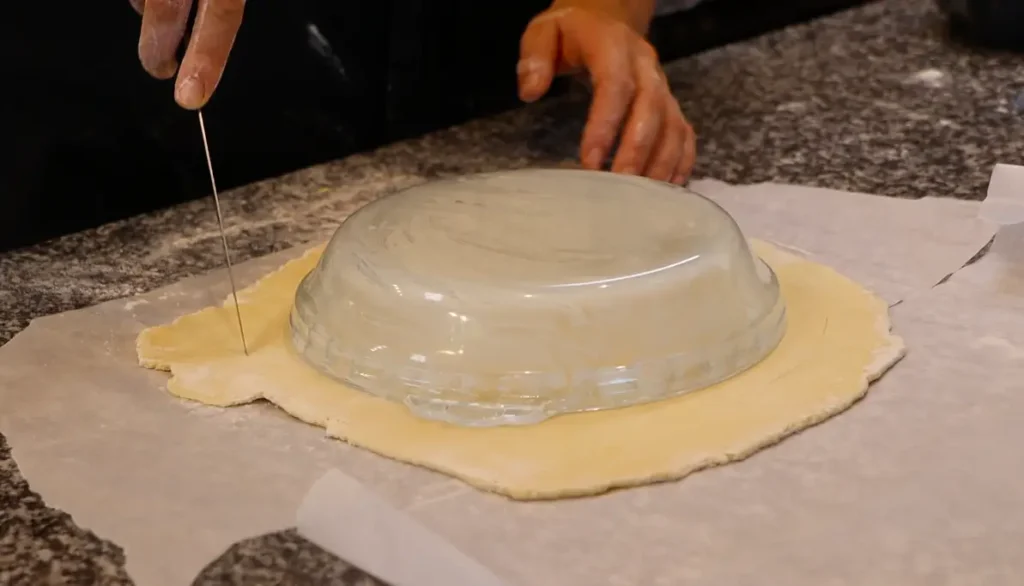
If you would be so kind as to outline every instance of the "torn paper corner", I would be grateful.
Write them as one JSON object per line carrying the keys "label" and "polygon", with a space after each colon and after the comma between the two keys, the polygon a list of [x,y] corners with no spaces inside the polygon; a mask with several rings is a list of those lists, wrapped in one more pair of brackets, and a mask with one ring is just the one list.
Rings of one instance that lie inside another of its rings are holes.
{"label": "torn paper corner", "polygon": [[296,517],[296,526],[299,534],[348,563],[394,586],[448,586],[453,585],[508,586],[490,570],[458,549],[450,542],[390,504],[354,479],[333,468],[317,481],[303,500]]}
{"label": "torn paper corner", "polygon": [[[1005,292],[1024,291],[1024,272],[1018,268],[1024,266],[1024,166],[1004,164],[998,164],[994,167],[990,180],[986,197],[982,202],[978,214],[979,218],[993,225],[995,229],[992,237],[980,251],[959,269],[941,282],[944,283],[967,267],[972,267],[976,277],[985,272],[997,271],[1002,282],[1001,289]],[[976,266],[983,258],[998,261],[984,271]],[[1008,271],[996,269],[996,264],[1007,268],[1014,267]]]}
{"label": "torn paper corner", "polygon": [[986,196],[979,211],[979,217],[1003,226],[1024,223],[1024,166],[1004,164],[997,164],[994,168],[991,176]]}

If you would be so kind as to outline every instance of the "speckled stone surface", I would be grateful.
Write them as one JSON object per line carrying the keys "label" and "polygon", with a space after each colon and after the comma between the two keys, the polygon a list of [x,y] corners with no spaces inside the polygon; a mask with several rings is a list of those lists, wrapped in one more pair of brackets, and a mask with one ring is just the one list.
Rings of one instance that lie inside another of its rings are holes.
{"label": "speckled stone surface", "polygon": [[[1024,147],[1024,56],[986,53],[963,48],[946,40],[940,19],[929,0],[889,0],[674,63],[668,69],[681,102],[699,132],[701,153],[696,176],[741,183],[768,181],[796,183],[904,197],[939,196],[982,199],[992,166],[998,162],[1021,163]],[[229,234],[240,261],[329,236],[353,201],[364,202],[390,191],[436,176],[563,161],[574,156],[586,102],[573,98],[547,103],[244,188],[224,196]],[[0,343],[7,341],[35,316],[65,311],[148,290],[221,265],[216,225],[209,201],[198,201],[0,256]],[[65,514],[46,507],[20,476],[5,442],[0,436],[0,584],[129,584],[121,549],[78,526]],[[236,544],[202,573],[196,584],[357,584],[346,566],[288,530]]]}

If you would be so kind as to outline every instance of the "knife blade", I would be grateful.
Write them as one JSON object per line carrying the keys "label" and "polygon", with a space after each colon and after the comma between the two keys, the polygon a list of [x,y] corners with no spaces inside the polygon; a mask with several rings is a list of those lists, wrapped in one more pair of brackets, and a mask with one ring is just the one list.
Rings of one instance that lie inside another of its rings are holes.
{"label": "knife blade", "polygon": [[249,355],[238,299],[236,283],[233,272],[233,268],[223,220],[223,215],[216,183],[203,115],[200,109],[198,115],[200,130],[210,178],[217,219],[225,261],[230,283],[237,321],[243,350],[245,355]]}

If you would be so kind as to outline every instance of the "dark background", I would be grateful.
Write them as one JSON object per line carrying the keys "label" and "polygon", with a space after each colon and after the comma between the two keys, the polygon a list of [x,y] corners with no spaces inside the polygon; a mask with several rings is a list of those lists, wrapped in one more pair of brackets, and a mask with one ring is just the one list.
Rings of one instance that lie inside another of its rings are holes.
{"label": "dark background", "polygon": [[[515,75],[519,35],[530,18],[548,5],[546,0],[487,3],[469,0],[264,0],[247,4],[246,18],[221,85],[204,113],[220,189],[224,190],[516,106]],[[209,185],[195,113],[182,111],[174,104],[172,82],[151,80],[140,68],[136,54],[139,19],[126,0],[103,2],[22,3],[9,10],[0,26],[0,72],[6,156],[0,158],[0,251],[209,194]],[[666,61],[858,4],[864,0],[708,0],[696,8],[656,19],[650,37]]]}

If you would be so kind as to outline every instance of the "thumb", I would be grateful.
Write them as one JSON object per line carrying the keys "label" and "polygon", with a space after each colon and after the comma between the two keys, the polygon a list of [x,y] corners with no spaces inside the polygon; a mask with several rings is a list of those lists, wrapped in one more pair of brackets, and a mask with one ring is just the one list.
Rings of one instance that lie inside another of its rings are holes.
{"label": "thumb", "polygon": [[526,102],[532,102],[540,98],[549,90],[554,78],[558,55],[559,31],[556,19],[546,17],[543,15],[530,23],[522,36],[520,46],[520,59],[517,66],[519,97]]}

